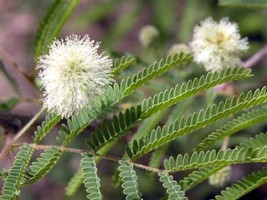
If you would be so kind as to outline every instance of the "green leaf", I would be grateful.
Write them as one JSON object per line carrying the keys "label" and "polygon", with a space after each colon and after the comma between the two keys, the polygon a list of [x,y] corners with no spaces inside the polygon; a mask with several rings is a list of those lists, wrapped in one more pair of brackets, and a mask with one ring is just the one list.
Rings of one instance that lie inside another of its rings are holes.
{"label": "green leaf", "polygon": [[266,0],[220,0],[219,3],[220,6],[238,7],[257,8],[267,8],[267,4]]}
{"label": "green leaf", "polygon": [[107,143],[113,140],[117,137],[117,133],[124,132],[132,127],[131,125],[135,124],[140,118],[141,114],[141,106],[137,106],[139,107],[134,107],[125,111],[125,115],[121,113],[120,112],[118,116],[114,114],[112,121],[108,121],[99,128],[96,129],[94,133],[90,138],[86,140],[88,145],[95,150],[99,149],[100,148]]}
{"label": "green leaf", "polygon": [[141,193],[139,192],[138,185],[138,181],[137,183],[138,178],[135,171],[134,172],[133,166],[132,164],[126,161],[121,160],[120,162],[119,160],[120,165],[119,167],[120,175],[122,182],[123,194],[127,195],[126,196],[126,200],[133,200],[142,199],[141,197]]}
{"label": "green leaf", "polygon": [[163,186],[166,190],[168,194],[168,199],[171,200],[186,200],[189,198],[185,197],[185,192],[181,190],[183,189],[181,187],[174,179],[173,181],[173,176],[168,174],[169,173],[163,172],[159,172],[158,174],[160,178],[160,182],[164,183],[163,184]]}
{"label": "green leaf", "polygon": [[267,168],[263,168],[263,169],[256,171],[234,184],[230,187],[227,187],[225,190],[221,191],[221,195],[219,195],[215,196],[215,199],[218,200],[234,200],[238,199],[254,189],[259,187],[267,182]]}
{"label": "green leaf", "polygon": [[169,172],[173,172],[205,167],[214,167],[223,165],[227,165],[245,163],[249,163],[266,162],[267,158],[267,145],[259,148],[243,148],[227,149],[226,151],[222,150],[217,151],[215,150],[208,151],[194,152],[190,155],[187,153],[183,155],[179,154],[175,159],[172,157],[164,161],[164,165],[165,169]]}
{"label": "green leaf", "polygon": [[195,149],[196,151],[200,151],[204,149],[210,145],[215,143],[217,141],[233,134],[241,130],[251,126],[254,124],[258,123],[267,119],[267,108],[265,107],[260,108],[262,109],[256,109],[249,112],[243,114],[237,118],[230,121],[220,128],[214,132],[208,135]]}
{"label": "green leaf", "polygon": [[118,74],[123,70],[129,66],[133,63],[135,62],[135,58],[131,56],[123,56],[120,58],[118,58],[114,60],[113,65],[113,73],[114,75]]}
{"label": "green leaf", "polygon": [[97,170],[95,160],[95,158],[96,157],[84,154],[82,155],[83,157],[81,163],[82,172],[83,176],[83,180],[86,190],[87,194],[88,192],[87,198],[90,199],[95,200],[99,200],[103,199],[100,189],[100,180],[97,174]]}
{"label": "green leaf", "polygon": [[196,94],[199,92],[204,91],[210,88],[225,82],[246,78],[251,76],[250,71],[243,68],[229,68],[220,72],[208,73],[205,75],[203,75],[199,78],[195,78],[184,83],[181,86],[177,85],[169,90],[166,90],[143,102],[142,107],[145,112],[141,115],[144,119],[146,115],[150,115],[156,111],[154,110],[161,110],[174,104],[180,102],[180,101]]}
{"label": "green leaf", "polygon": [[45,119],[40,126],[38,126],[36,131],[34,133],[34,141],[35,143],[39,143],[46,135],[47,134],[52,130],[61,119],[61,116],[56,114],[48,113],[48,114]]}
{"label": "green leaf", "polygon": [[65,189],[65,194],[68,196],[72,196],[77,192],[83,181],[82,171],[80,168],[71,179],[68,183],[67,187]]}
{"label": "green leaf", "polygon": [[182,189],[182,190],[186,191],[189,190],[205,180],[210,176],[215,173],[224,168],[227,165],[218,165],[220,166],[212,167],[201,168],[198,170],[194,171],[187,176],[183,178],[183,179],[179,181],[179,185],[181,185]]}
{"label": "green leaf", "polygon": [[[185,113],[190,106],[193,98],[190,98],[183,101],[176,105],[170,114],[166,123],[170,123],[176,119],[177,120],[179,120]],[[161,164],[165,155],[166,151],[168,148],[169,144],[167,144],[163,146],[158,148],[154,151],[153,151],[149,162],[149,166],[156,168],[160,168],[159,167]],[[183,141],[176,141],[179,142],[179,146],[186,145]],[[152,172],[151,174],[153,175]]]}
{"label": "green leaf", "polygon": [[12,98],[10,98],[3,102],[0,102],[0,112],[4,112],[9,110],[16,106],[19,102],[19,99],[14,97]]}
{"label": "green leaf", "polygon": [[51,147],[51,148],[46,150],[42,153],[41,154],[39,158],[29,166],[30,170],[26,176],[24,177],[25,179],[23,183],[23,185],[33,183],[39,180],[49,173],[53,167],[54,167],[57,162],[59,158],[62,153],[63,152],[56,147]]}
{"label": "green leaf", "polygon": [[267,143],[267,134],[265,133],[261,133],[257,135],[246,140],[237,147],[250,148],[257,148],[263,146],[265,146]]}
{"label": "green leaf", "polygon": [[124,112],[126,113],[119,113],[119,116],[114,115],[112,120],[110,120],[104,123],[91,135],[87,141],[88,145],[93,149],[96,150],[105,144],[111,141],[121,137],[125,135],[129,129],[142,120],[161,110],[163,110],[170,106],[191,96],[199,92],[214,86],[222,83],[225,81],[235,80],[251,76],[250,71],[243,68],[231,68],[223,70],[222,72],[209,73],[205,76],[201,76],[200,79],[196,78],[185,83],[180,86],[177,85],[176,87],[157,94],[152,98],[145,99],[141,104],[132,107]]}
{"label": "green leaf", "polygon": [[36,58],[37,58],[42,54],[46,53],[48,51],[48,47],[55,37],[57,37],[61,30],[63,26],[73,11],[77,6],[79,4],[80,0],[55,0],[48,9],[38,28],[35,38],[35,50]]}
{"label": "green leaf", "polygon": [[[191,173],[186,177],[185,177],[178,183],[182,186],[183,190],[188,190],[194,187],[205,180],[211,175],[215,173],[223,168],[227,166],[227,164],[224,164],[214,167],[200,168],[200,169]],[[267,134],[265,133],[260,133],[254,137],[249,139],[237,146],[237,148],[258,148],[266,145],[267,143]]]}
{"label": "green leaf", "polygon": [[1,200],[14,200],[19,192],[19,187],[22,180],[23,179],[23,175],[25,172],[32,156],[34,150],[31,146],[27,145],[23,145],[20,150],[16,156],[14,162],[10,171],[6,179],[5,180],[4,185],[2,189],[2,194],[0,197]]}
{"label": "green leaf", "polygon": [[185,54],[181,53],[176,55],[167,57],[164,61],[162,58],[159,62],[155,62],[154,64],[150,65],[142,71],[132,77],[130,77],[126,79],[124,85],[122,80],[121,86],[126,89],[123,93],[123,96],[126,96],[133,92],[136,89],[145,83],[159,76],[167,71],[171,68],[178,65],[184,64],[192,60],[192,55],[190,54]]}
{"label": "green leaf", "polygon": [[148,118],[144,120],[144,121],[140,126],[138,129],[138,130],[131,139],[130,143],[134,140],[139,138],[144,135],[149,134],[158,124],[166,112],[166,110],[162,110],[164,111],[160,111],[154,114]]}
{"label": "green leaf", "polygon": [[0,181],[3,181],[4,182],[8,175],[8,171],[7,171],[3,169],[1,169],[0,172]]}
{"label": "green leaf", "polygon": [[[83,178],[82,173],[82,169],[80,168],[74,175],[69,182],[66,188],[65,189],[67,196],[72,196],[77,192],[79,188],[82,184]],[[109,143],[111,144],[106,145],[99,150],[98,152],[100,155],[104,155],[105,154],[113,147],[114,143]],[[101,157],[96,157],[95,162],[98,163],[101,159]]]}
{"label": "green leaf", "polygon": [[247,94],[243,93],[238,97],[234,97],[233,99],[228,99],[225,101],[218,104],[214,104],[206,109],[202,109],[200,112],[191,114],[186,117],[164,126],[153,130],[150,135],[146,135],[139,139],[134,142],[132,146],[128,146],[126,150],[128,155],[132,159],[136,159],[145,154],[176,139],[181,136],[197,130],[213,123],[225,117],[238,112],[245,109],[258,105],[267,101],[266,89],[264,86],[261,90],[257,89],[253,94],[251,90]]}

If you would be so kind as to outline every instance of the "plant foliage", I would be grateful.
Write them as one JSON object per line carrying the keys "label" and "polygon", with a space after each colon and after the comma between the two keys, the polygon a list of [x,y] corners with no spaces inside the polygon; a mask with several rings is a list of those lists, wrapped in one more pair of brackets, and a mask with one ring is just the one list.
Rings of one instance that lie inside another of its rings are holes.
{"label": "plant foliage", "polygon": [[126,196],[126,200],[142,199],[141,197],[141,193],[139,192],[138,185],[138,181],[137,183],[138,178],[133,168],[133,165],[125,161],[122,161],[121,159],[119,169],[120,173],[119,175],[122,181],[122,184],[123,192]]}
{"label": "plant foliage", "polygon": [[69,196],[73,196],[77,191],[81,185],[83,181],[82,172],[82,170],[78,170],[75,174],[71,179],[68,184],[65,190],[66,195]]}
{"label": "plant foliage", "polygon": [[163,186],[168,194],[168,199],[173,200],[185,200],[189,199],[185,197],[185,192],[181,190],[181,186],[177,184],[177,183],[174,179],[173,181],[173,176],[170,175],[165,172],[159,172],[158,174],[160,178],[160,182],[162,182]]}
{"label": "plant foliage", "polygon": [[198,79],[190,80],[186,83],[182,84],[181,86],[177,85],[176,87],[157,94],[152,98],[145,99],[142,103],[136,106],[131,107],[131,109],[127,109],[124,113],[120,113],[118,116],[114,115],[113,120],[109,120],[93,133],[91,137],[87,140],[89,145],[92,149],[96,150],[116,137],[121,137],[127,134],[127,130],[133,126],[139,121],[144,119],[159,111],[167,108],[174,104],[199,92],[221,83],[232,80],[236,80],[250,76],[250,70],[245,70],[241,68],[235,68],[233,69],[226,69],[219,73],[209,73],[205,76],[202,76]]}
{"label": "plant foliage", "polygon": [[1,200],[8,200],[15,199],[19,194],[19,189],[22,179],[23,181],[23,176],[26,170],[31,158],[32,154],[34,150],[31,146],[27,145],[23,146],[22,146],[20,150],[16,156],[12,167],[9,172],[7,177],[6,177],[4,185],[2,189],[2,193],[0,197]]}
{"label": "plant foliage", "polygon": [[252,190],[262,185],[267,182],[267,169],[265,168],[262,169],[257,171],[256,171],[234,184],[230,187],[227,187],[225,190],[221,191],[221,195],[219,195],[215,196],[215,199],[218,200],[233,200],[238,199],[246,194]]}
{"label": "plant foliage", "polygon": [[48,48],[48,46],[60,32],[63,26],[66,22],[69,17],[78,4],[79,4],[80,0],[74,0],[70,1],[66,0],[55,0],[50,6],[42,20],[37,31],[35,39],[35,50],[36,58],[37,58],[42,54],[47,52]]}
{"label": "plant foliage", "polygon": [[197,146],[196,150],[202,150],[206,147],[227,136],[229,136],[235,133],[252,125],[260,122],[265,120],[267,116],[267,110],[264,106],[264,108],[258,109],[253,110],[247,113],[242,114],[241,116],[229,122],[214,132],[210,134]]}
{"label": "plant foliage", "polygon": [[87,198],[90,199],[94,200],[98,200],[102,199],[102,195],[100,189],[100,180],[97,174],[97,170],[96,166],[95,159],[94,157],[89,155],[83,154],[83,158],[81,162],[81,165],[83,177],[83,181],[86,188],[87,194],[88,192]]}
{"label": "plant foliage", "polygon": [[130,158],[135,159],[154,149],[167,143],[187,133],[197,130],[210,124],[216,121],[232,114],[247,108],[266,102],[267,98],[266,93],[266,89],[265,87],[260,90],[256,90],[253,94],[250,90],[247,94],[242,93],[239,97],[236,97],[232,99],[228,99],[225,101],[218,104],[214,104],[206,109],[201,110],[199,113],[195,113],[183,118],[163,127],[163,128],[159,127],[153,130],[150,135],[146,135],[142,137],[137,141],[133,142],[133,146],[127,147],[127,152]]}
{"label": "plant foliage", "polygon": [[252,148],[239,148],[223,150],[215,151],[217,150],[194,152],[190,156],[188,153],[183,155],[179,154],[175,159],[172,157],[164,161],[164,166],[166,170],[172,172],[192,169],[204,167],[209,167],[219,165],[217,166],[224,165],[236,164],[243,163],[266,162],[266,156],[267,150],[266,146],[265,146],[254,149]]}
{"label": "plant foliage", "polygon": [[[221,70],[204,73],[192,63],[193,54],[181,52],[161,59],[162,54],[157,47],[157,42],[164,41],[173,34],[171,23],[177,17],[168,11],[174,9],[175,2],[152,1],[150,9],[158,11],[162,9],[166,15],[163,16],[157,13],[154,20],[160,35],[151,46],[144,48],[145,56],[135,57],[128,53],[111,51],[116,58],[113,62],[111,75],[115,80],[99,95],[77,114],[65,120],[60,115],[48,112],[41,123],[34,118],[16,135],[10,134],[4,123],[13,123],[21,126],[24,119],[9,121],[3,117],[9,115],[9,111],[22,101],[17,81],[11,75],[0,60],[0,70],[19,97],[1,100],[0,111],[8,113],[0,114],[0,124],[3,128],[3,133],[0,138],[6,141],[0,156],[1,164],[5,155],[9,156],[10,150],[20,147],[10,170],[0,169],[0,178],[4,181],[0,199],[13,200],[19,198],[21,187],[35,183],[46,177],[62,159],[64,165],[72,157],[64,156],[67,152],[78,154],[80,167],[73,175],[66,187],[65,194],[74,198],[82,183],[88,199],[98,200],[105,199],[106,180],[111,181],[101,174],[107,164],[102,161],[113,162],[107,173],[114,173],[114,183],[121,187],[126,200],[147,199],[147,188],[143,188],[149,180],[153,189],[157,187],[157,183],[151,183],[151,177],[158,176],[166,195],[161,199],[185,200],[188,192],[225,167],[237,164],[241,165],[267,162],[267,133],[260,133],[264,127],[263,123],[267,117],[267,94],[266,87],[250,85],[246,90],[238,91],[250,84],[241,85],[244,79],[253,77],[252,70],[245,67],[230,66]],[[115,8],[121,1],[115,1],[92,4],[85,14],[81,14],[77,17],[84,20],[77,27],[101,20],[101,29],[110,23],[104,19],[108,14],[117,13],[113,17],[116,23],[107,34],[104,44],[111,47],[133,26],[137,19],[144,2],[133,3],[125,16],[121,17]],[[80,2],[80,0],[54,0],[50,5],[39,25],[35,38],[35,53],[36,59],[47,52],[51,43],[60,33],[64,25]],[[237,199],[267,182],[267,169],[256,170],[241,180],[222,190],[220,195],[214,197],[219,200],[228,200]],[[266,8],[266,2],[245,0],[221,0],[218,5]],[[28,133],[33,135],[33,142],[29,144],[20,144],[19,140],[22,134]],[[191,25],[190,17],[186,11],[184,24]],[[199,4],[195,0],[183,6],[193,5],[196,10]],[[56,133],[54,144],[48,145],[54,135],[50,133]],[[150,173],[136,173],[138,168]],[[32,125],[36,126],[36,130],[28,129]],[[28,77],[29,82],[33,83],[34,79]],[[33,154],[35,150],[42,151],[38,154]],[[159,190],[152,197],[158,197]],[[181,35],[190,35],[185,31]],[[257,129],[250,130],[256,124]],[[179,176],[170,174],[179,172]],[[254,134],[248,137],[247,132]],[[244,130],[244,134],[238,134]],[[63,173],[67,170],[62,168]]]}

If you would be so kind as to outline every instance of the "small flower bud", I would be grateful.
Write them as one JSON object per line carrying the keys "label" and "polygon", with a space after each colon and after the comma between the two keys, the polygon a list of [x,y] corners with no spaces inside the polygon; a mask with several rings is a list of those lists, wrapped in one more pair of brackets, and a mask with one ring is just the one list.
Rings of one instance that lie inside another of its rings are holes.
{"label": "small flower bud", "polygon": [[190,49],[189,48],[186,44],[176,44],[172,45],[170,49],[168,51],[168,55],[171,56],[177,54],[182,53],[182,52],[186,54],[191,53]]}
{"label": "small flower bud", "polygon": [[159,31],[158,30],[155,26],[150,25],[146,25],[148,26],[145,26],[140,30],[139,35],[139,40],[142,46],[145,47],[151,46],[156,40],[157,39],[159,35]]}
{"label": "small flower bud", "polygon": [[229,166],[225,167],[220,170],[214,174],[209,177],[209,184],[216,187],[222,187],[226,182],[230,181],[231,168],[232,167]]}

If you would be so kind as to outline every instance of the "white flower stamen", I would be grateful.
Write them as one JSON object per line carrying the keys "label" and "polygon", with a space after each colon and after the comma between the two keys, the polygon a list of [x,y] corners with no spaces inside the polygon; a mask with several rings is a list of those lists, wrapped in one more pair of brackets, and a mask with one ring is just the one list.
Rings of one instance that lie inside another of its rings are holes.
{"label": "white flower stamen", "polygon": [[39,76],[43,85],[44,93],[44,105],[49,111],[61,114],[62,116],[67,118],[78,113],[83,107],[90,106],[90,102],[102,93],[103,93],[107,85],[113,81],[111,73],[112,71],[112,61],[107,56],[103,56],[103,53],[98,55],[99,44],[90,39],[88,35],[81,38],[75,35],[71,35],[64,40],[55,40],[51,46],[48,55],[40,56],[37,67],[41,69]]}
{"label": "white flower stamen", "polygon": [[240,66],[242,63],[240,58],[240,54],[248,49],[248,43],[247,38],[241,39],[239,32],[238,27],[236,23],[229,22],[228,18],[222,18],[219,23],[215,22],[212,18],[208,18],[203,21],[199,25],[194,28],[193,39],[190,45],[194,56],[194,60],[199,64],[203,64],[207,71],[219,71],[226,67]]}

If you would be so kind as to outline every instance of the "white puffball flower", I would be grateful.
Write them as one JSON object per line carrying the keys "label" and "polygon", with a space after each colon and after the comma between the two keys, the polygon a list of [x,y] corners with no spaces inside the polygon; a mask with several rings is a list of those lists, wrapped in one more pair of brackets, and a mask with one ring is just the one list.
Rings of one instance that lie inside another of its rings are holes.
{"label": "white puffball flower", "polygon": [[217,24],[212,18],[208,18],[194,28],[192,41],[190,44],[193,54],[196,63],[203,64],[207,71],[219,71],[226,67],[241,66],[242,64],[240,57],[240,54],[245,51],[249,48],[247,38],[241,38],[237,24],[229,21],[228,18],[222,18]]}
{"label": "white puffball flower", "polygon": [[40,57],[37,66],[40,70],[39,74],[38,74],[43,86],[44,94],[44,107],[51,112],[61,114],[62,117],[68,118],[76,114],[85,107],[90,106],[90,103],[98,96],[103,93],[108,85],[113,82],[112,71],[112,61],[108,57],[98,53],[99,43],[91,40],[87,34],[82,38],[76,35],[72,35],[63,40],[55,40],[50,47],[48,54]]}
{"label": "white puffball flower", "polygon": [[139,33],[139,40],[142,46],[144,47],[148,47],[150,46],[155,42],[159,35],[159,31],[158,30],[155,26],[151,25],[147,25],[143,27],[142,28]]}

